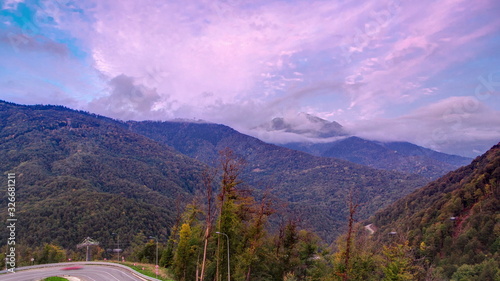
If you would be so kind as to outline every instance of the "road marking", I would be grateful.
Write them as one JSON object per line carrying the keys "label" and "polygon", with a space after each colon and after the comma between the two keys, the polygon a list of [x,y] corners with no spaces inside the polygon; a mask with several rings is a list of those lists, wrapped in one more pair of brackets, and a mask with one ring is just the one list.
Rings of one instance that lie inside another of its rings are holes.
{"label": "road marking", "polygon": [[[1,270],[0,277],[1,280],[36,280],[40,278],[45,278],[51,276],[65,276],[76,278],[69,281],[98,281],[102,280],[113,281],[140,280],[144,281],[149,280],[159,280],[154,278],[143,276],[138,272],[134,271],[132,268],[117,264],[113,264],[101,262],[75,262],[71,263],[47,264],[43,265],[31,266],[19,268],[16,274],[3,274]],[[71,266],[78,265],[82,265],[83,269],[79,271],[69,272],[62,274],[61,269],[71,265]],[[101,271],[104,266],[108,272]],[[97,280],[93,279],[98,276]]]}

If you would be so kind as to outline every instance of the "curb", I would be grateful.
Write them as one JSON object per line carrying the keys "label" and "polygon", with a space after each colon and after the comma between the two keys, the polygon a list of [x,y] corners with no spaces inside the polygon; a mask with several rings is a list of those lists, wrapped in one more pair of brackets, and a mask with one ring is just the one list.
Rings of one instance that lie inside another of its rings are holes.
{"label": "curb", "polygon": [[[128,270],[130,272],[135,276],[144,281],[162,281],[152,277],[150,277],[138,272],[127,266],[110,262],[72,262],[70,263],[60,263],[46,264],[30,266],[16,268],[14,272],[40,268],[53,267],[63,266],[86,265],[91,265],[112,266],[117,267]],[[0,271],[0,275],[8,272],[5,270]],[[70,280],[73,281],[81,281],[80,279]]]}

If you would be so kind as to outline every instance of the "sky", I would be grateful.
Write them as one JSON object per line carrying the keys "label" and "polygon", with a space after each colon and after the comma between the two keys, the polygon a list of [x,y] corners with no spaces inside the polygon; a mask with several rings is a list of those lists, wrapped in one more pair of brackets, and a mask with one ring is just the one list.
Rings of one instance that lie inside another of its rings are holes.
{"label": "sky", "polygon": [[408,141],[440,151],[474,157],[500,141],[500,2],[496,0],[347,1],[301,0],[187,0],[183,1],[77,0],[0,0],[0,99],[22,104],[58,104],[123,120],[166,120],[180,118],[221,123],[268,141],[273,139],[272,132],[264,132],[261,125],[279,116],[296,120],[299,113],[306,113],[339,123],[351,134],[379,141]]}

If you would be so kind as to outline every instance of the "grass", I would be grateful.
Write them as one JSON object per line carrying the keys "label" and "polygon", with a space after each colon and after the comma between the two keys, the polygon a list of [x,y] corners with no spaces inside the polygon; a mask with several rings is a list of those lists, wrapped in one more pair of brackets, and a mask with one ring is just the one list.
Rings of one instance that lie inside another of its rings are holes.
{"label": "grass", "polygon": [[129,267],[147,276],[156,278],[163,281],[174,281],[176,280],[172,279],[169,273],[166,268],[159,268],[159,272],[158,277],[156,277],[155,270],[155,265],[153,264],[133,263],[134,262],[122,262],[118,263]]}
{"label": "grass", "polygon": [[60,277],[49,277],[42,280],[43,281],[69,281],[68,279]]}

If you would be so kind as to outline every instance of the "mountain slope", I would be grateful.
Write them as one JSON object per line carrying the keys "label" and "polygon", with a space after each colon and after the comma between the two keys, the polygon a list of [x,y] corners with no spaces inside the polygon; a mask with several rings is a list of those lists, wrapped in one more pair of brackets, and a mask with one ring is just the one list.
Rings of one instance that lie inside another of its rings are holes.
{"label": "mountain slope", "polygon": [[275,118],[270,122],[253,129],[250,133],[267,142],[308,153],[317,156],[338,158],[379,169],[420,175],[430,179],[435,179],[453,170],[470,163],[473,159],[438,152],[406,142],[382,142],[363,139],[352,135],[337,122],[331,122],[309,114],[302,113],[296,116],[289,116],[285,118]]}
{"label": "mountain slope", "polygon": [[[200,173],[206,166],[202,162],[213,165],[218,157],[218,152],[227,146],[246,159],[247,165],[243,176],[246,183],[261,190],[270,189],[277,198],[305,219],[304,224],[330,240],[342,231],[346,217],[345,197],[352,188],[364,204],[361,213],[363,218],[427,182],[420,177],[378,170],[332,158],[323,158],[265,143],[222,125],[175,122],[120,122],[104,117],[55,106],[23,106],[0,102],[0,170],[6,172],[15,172],[19,183],[19,215],[25,220],[19,231],[19,239],[33,245],[47,241],[55,241],[66,247],[72,247],[84,237],[89,236],[98,239],[111,240],[111,233],[118,232],[124,237],[131,237],[139,231],[149,234],[165,235],[173,220],[174,200],[180,197],[188,201],[201,182]],[[0,203],[6,203],[4,194]]]}
{"label": "mountain slope", "polygon": [[[17,238],[29,245],[37,245],[44,242],[56,242],[65,247],[73,247],[85,237],[90,236],[97,240],[111,240],[111,233],[115,232],[125,237],[131,237],[139,231],[149,234],[166,235],[174,219],[173,207],[176,197],[190,197],[200,181],[200,173],[204,165],[177,152],[171,148],[129,131],[124,124],[107,118],[56,106],[21,106],[0,101],[0,172],[16,173],[17,191],[17,213],[20,221]],[[2,193],[1,204],[6,206],[6,195]],[[7,232],[2,232],[2,241],[5,236]],[[0,216],[5,219],[4,211]]]}
{"label": "mountain slope", "polygon": [[382,171],[351,163],[343,160],[321,157],[316,157],[309,154],[265,143],[255,138],[240,133],[226,126],[215,124],[179,122],[128,122],[131,130],[173,147],[183,153],[210,165],[214,164],[218,156],[218,151],[228,147],[246,160],[247,164],[243,177],[246,182],[262,190],[268,188],[295,211],[301,213],[303,218],[307,218],[305,223],[316,231],[324,238],[332,239],[342,231],[347,214],[345,208],[345,198],[350,189],[354,189],[361,202],[365,203],[361,211],[362,216],[366,218],[370,214],[407,193],[422,185],[426,182],[423,178],[394,172]]}
{"label": "mountain slope", "polygon": [[426,259],[436,266],[442,268],[448,279],[464,264],[479,268],[482,263],[486,263],[492,258],[500,261],[500,144],[493,147],[485,154],[477,158],[469,165],[456,170],[418,190],[393,204],[375,215],[372,220],[378,229],[376,234],[382,241],[387,240],[389,232],[397,232],[401,238],[407,238],[417,251],[417,257]]}
{"label": "mountain slope", "polygon": [[320,143],[291,143],[283,144],[282,146],[310,153],[317,156],[338,158],[379,169],[416,174],[432,179],[435,179],[453,170],[470,163],[472,159],[460,156],[444,154],[406,142],[391,142],[385,143],[368,140],[357,137],[349,137],[334,142]]}

